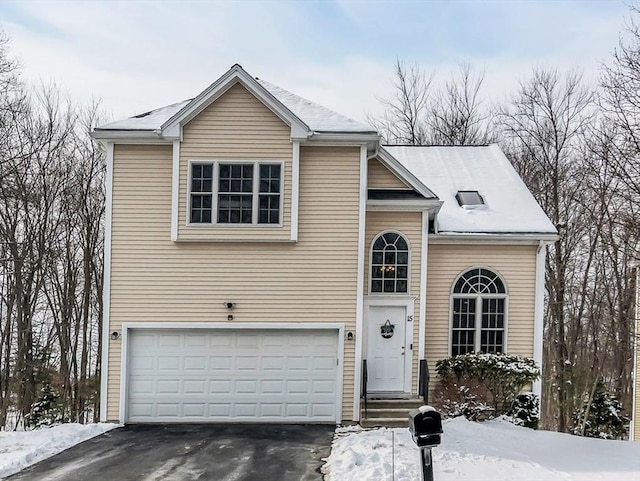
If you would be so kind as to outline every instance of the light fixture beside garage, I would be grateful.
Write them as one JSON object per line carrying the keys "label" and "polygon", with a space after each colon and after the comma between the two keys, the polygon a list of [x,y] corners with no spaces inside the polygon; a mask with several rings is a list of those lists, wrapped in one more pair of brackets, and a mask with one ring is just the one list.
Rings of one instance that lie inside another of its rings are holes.
{"label": "light fixture beside garage", "polygon": [[112,340],[116,340],[119,339],[120,335],[119,331],[112,331],[110,335],[110,339]]}
{"label": "light fixture beside garage", "polygon": [[[229,310],[230,311],[234,309],[236,305],[236,303],[235,302],[225,301],[223,304],[225,308]],[[228,321],[232,321],[234,318],[233,314],[228,314],[227,319]]]}

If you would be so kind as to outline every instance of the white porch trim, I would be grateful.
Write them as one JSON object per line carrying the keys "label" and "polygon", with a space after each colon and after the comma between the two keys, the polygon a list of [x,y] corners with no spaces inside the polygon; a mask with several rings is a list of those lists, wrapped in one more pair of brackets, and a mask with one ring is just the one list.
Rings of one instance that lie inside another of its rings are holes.
{"label": "white porch trim", "polygon": [[356,285],[356,330],[355,335],[354,380],[353,409],[352,420],[359,421],[360,417],[360,391],[362,376],[362,368],[364,333],[364,279],[365,257],[366,213],[368,174],[368,167],[367,146],[360,146],[360,153],[359,215],[358,234],[357,274]]}
{"label": "white porch trim", "polygon": [[101,367],[100,392],[100,422],[107,422],[107,417],[108,382],[110,329],[109,321],[110,317],[110,282],[111,260],[112,216],[113,190],[113,179],[114,145],[111,141],[105,144],[106,150],[105,202],[104,266],[103,279],[103,305]]}

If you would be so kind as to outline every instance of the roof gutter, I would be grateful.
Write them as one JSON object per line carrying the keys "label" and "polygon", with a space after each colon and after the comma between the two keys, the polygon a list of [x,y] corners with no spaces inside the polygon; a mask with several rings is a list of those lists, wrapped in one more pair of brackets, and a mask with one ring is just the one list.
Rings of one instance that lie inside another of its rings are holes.
{"label": "roof gutter", "polygon": [[473,243],[500,244],[518,244],[543,245],[550,244],[558,240],[558,235],[551,233],[474,233],[440,232],[437,234],[429,234],[429,243],[438,244],[469,244]]}

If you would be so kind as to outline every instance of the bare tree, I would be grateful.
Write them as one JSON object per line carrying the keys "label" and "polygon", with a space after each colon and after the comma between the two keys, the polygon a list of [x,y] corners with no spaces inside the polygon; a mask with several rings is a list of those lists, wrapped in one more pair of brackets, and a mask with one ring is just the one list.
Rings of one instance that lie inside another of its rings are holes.
{"label": "bare tree", "polygon": [[407,145],[424,145],[427,141],[426,121],[425,117],[427,112],[430,92],[433,75],[428,75],[416,64],[406,64],[398,59],[395,66],[394,96],[389,99],[377,99],[386,108],[380,119],[367,115],[367,121],[377,128],[387,143]]}
{"label": "bare tree", "polygon": [[445,83],[444,88],[435,95],[430,107],[428,119],[430,143],[438,145],[478,145],[487,144],[494,140],[489,131],[489,112],[483,110],[480,93],[484,78],[484,71],[475,75],[469,63],[464,63],[459,68],[458,76],[450,79]]}
{"label": "bare tree", "polygon": [[549,249],[547,256],[546,288],[549,302],[546,320],[547,354],[548,363],[544,372],[554,380],[546,385],[558,409],[557,426],[560,431],[568,431],[575,398],[571,379],[573,362],[570,343],[573,336],[569,332],[577,323],[585,308],[585,277],[591,269],[592,256],[583,257],[578,255],[583,248],[589,251],[597,241],[598,229],[590,230],[586,224],[585,206],[589,205],[585,168],[579,158],[579,147],[582,133],[592,118],[593,93],[582,85],[581,76],[574,72],[563,76],[554,70],[534,69],[531,78],[520,85],[520,89],[509,105],[504,106],[497,115],[497,124],[504,136],[505,149],[527,185],[559,231],[561,239]]}
{"label": "bare tree", "polygon": [[608,120],[618,128],[619,135],[613,144],[618,148],[616,159],[624,175],[624,179],[636,199],[640,194],[640,22],[640,8],[631,6],[630,11],[630,20],[626,30],[628,36],[628,40],[621,39],[618,47],[614,52],[611,64],[604,66],[601,79],[602,89],[602,98],[601,105],[607,114]]}

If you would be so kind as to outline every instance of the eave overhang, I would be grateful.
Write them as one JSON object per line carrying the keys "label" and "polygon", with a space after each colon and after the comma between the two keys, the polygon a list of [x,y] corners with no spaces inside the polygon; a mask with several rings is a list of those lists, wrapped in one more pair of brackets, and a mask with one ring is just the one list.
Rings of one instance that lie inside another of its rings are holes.
{"label": "eave overhang", "polygon": [[436,234],[429,234],[429,244],[476,244],[480,243],[489,244],[522,244],[537,245],[541,242],[545,244],[550,244],[556,242],[559,237],[557,234],[549,233],[472,233],[450,232],[439,232]]}

